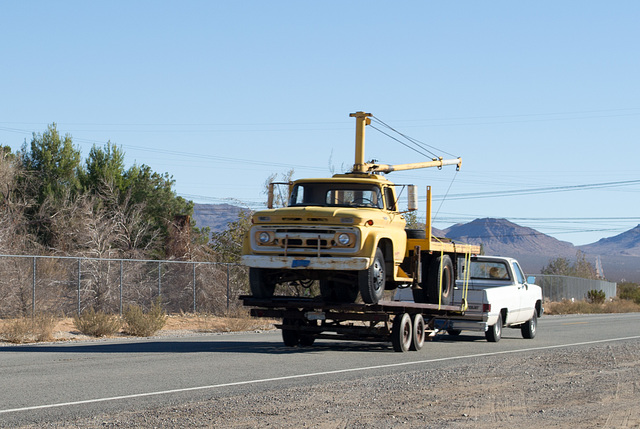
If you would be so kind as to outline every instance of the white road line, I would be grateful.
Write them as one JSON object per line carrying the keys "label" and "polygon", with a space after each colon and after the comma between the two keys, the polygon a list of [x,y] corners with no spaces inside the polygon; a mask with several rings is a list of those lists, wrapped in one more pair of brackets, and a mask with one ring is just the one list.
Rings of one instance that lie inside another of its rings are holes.
{"label": "white road line", "polygon": [[640,336],[632,336],[618,338],[549,346],[493,352],[424,360],[346,369],[268,378],[210,385],[135,394],[101,398],[70,402],[59,403],[0,410],[0,414],[70,406],[146,397],[193,391],[222,388],[225,387],[247,385],[313,377],[346,373],[358,372],[405,366],[418,365],[442,361],[453,360],[459,360],[473,358],[526,352],[587,345],[618,341],[640,339]]}

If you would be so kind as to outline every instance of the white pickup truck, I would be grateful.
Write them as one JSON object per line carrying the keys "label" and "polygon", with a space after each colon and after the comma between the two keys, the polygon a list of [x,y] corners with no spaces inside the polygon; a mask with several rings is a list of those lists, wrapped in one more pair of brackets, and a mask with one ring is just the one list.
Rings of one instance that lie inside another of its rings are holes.
{"label": "white pickup truck", "polygon": [[503,327],[519,328],[524,338],[531,339],[535,337],[537,326],[537,318],[543,315],[543,301],[541,288],[533,283],[534,278],[530,278],[531,284],[526,278],[517,260],[507,257],[485,256],[471,257],[469,268],[464,265],[464,259],[459,260],[463,268],[459,270],[461,278],[456,281],[452,305],[460,305],[464,296],[464,276],[468,274],[468,284],[467,297],[468,309],[460,319],[450,319],[438,321],[436,326],[441,329],[446,329],[450,335],[459,335],[462,330],[467,330],[485,332],[486,339],[491,342],[496,342],[500,340]]}
{"label": "white pickup truck", "polygon": [[[458,267],[459,278],[456,282],[451,305],[460,306],[465,297],[464,278],[468,274],[468,288],[466,292],[467,311],[459,317],[436,320],[435,327],[439,330],[445,330],[451,335],[458,335],[464,330],[484,332],[487,340],[494,343],[500,340],[503,327],[519,328],[524,338],[532,339],[536,336],[537,320],[543,313],[541,288],[533,283],[534,279],[527,280],[518,262],[514,258],[491,256],[477,256],[470,259],[468,268],[464,259],[458,259]],[[412,300],[410,290],[398,290],[395,300],[404,301]]]}

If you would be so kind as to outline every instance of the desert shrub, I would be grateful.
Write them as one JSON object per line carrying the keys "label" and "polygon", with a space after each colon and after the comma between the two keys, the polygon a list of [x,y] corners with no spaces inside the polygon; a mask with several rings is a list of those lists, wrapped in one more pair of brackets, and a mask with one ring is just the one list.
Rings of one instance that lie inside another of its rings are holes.
{"label": "desert shrub", "polygon": [[156,300],[149,311],[145,313],[142,308],[136,305],[128,305],[123,314],[124,320],[126,325],[124,331],[128,334],[136,336],[148,337],[159,331],[166,324],[166,315],[159,300]]}
{"label": "desert shrub", "polygon": [[636,303],[636,304],[640,304],[640,287],[637,283],[625,282],[618,284],[618,292],[619,298],[632,301]]}
{"label": "desert shrub", "polygon": [[79,315],[74,316],[74,325],[82,334],[99,337],[116,334],[120,330],[122,323],[118,316],[105,313],[102,311],[97,311],[93,308],[89,308]]}
{"label": "desert shrub", "polygon": [[5,324],[0,334],[7,342],[19,344],[29,342],[36,342],[51,341],[53,338],[53,330],[57,322],[57,318],[54,315],[46,313],[39,313],[32,317],[23,317],[15,319]]}
{"label": "desert shrub", "polygon": [[606,298],[606,295],[604,291],[600,290],[589,290],[587,293],[587,299],[590,303],[597,304],[603,304]]}

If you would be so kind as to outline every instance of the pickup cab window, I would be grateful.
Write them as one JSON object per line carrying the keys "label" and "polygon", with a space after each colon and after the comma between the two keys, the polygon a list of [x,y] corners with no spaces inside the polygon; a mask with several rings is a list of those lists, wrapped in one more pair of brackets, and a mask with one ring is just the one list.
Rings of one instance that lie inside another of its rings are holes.
{"label": "pickup cab window", "polygon": [[523,273],[520,267],[517,263],[514,262],[512,265],[513,265],[513,269],[516,277],[519,284],[524,284],[525,282],[525,278]]}
{"label": "pickup cab window", "polygon": [[289,206],[320,206],[329,207],[333,206],[344,207],[360,207],[383,208],[383,201],[380,187],[363,184],[319,183],[302,183],[294,186],[290,197]]}
{"label": "pickup cab window", "polygon": [[471,263],[469,276],[470,280],[511,280],[508,268],[506,264],[502,262],[492,262],[472,261]]}

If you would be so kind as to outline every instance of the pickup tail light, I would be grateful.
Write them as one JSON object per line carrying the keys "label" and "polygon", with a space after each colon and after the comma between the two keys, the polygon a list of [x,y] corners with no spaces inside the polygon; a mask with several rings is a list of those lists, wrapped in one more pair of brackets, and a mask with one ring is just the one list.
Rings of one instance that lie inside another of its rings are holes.
{"label": "pickup tail light", "polygon": [[491,304],[489,304],[485,303],[484,305],[483,303],[482,309],[483,313],[487,313],[491,312]]}

